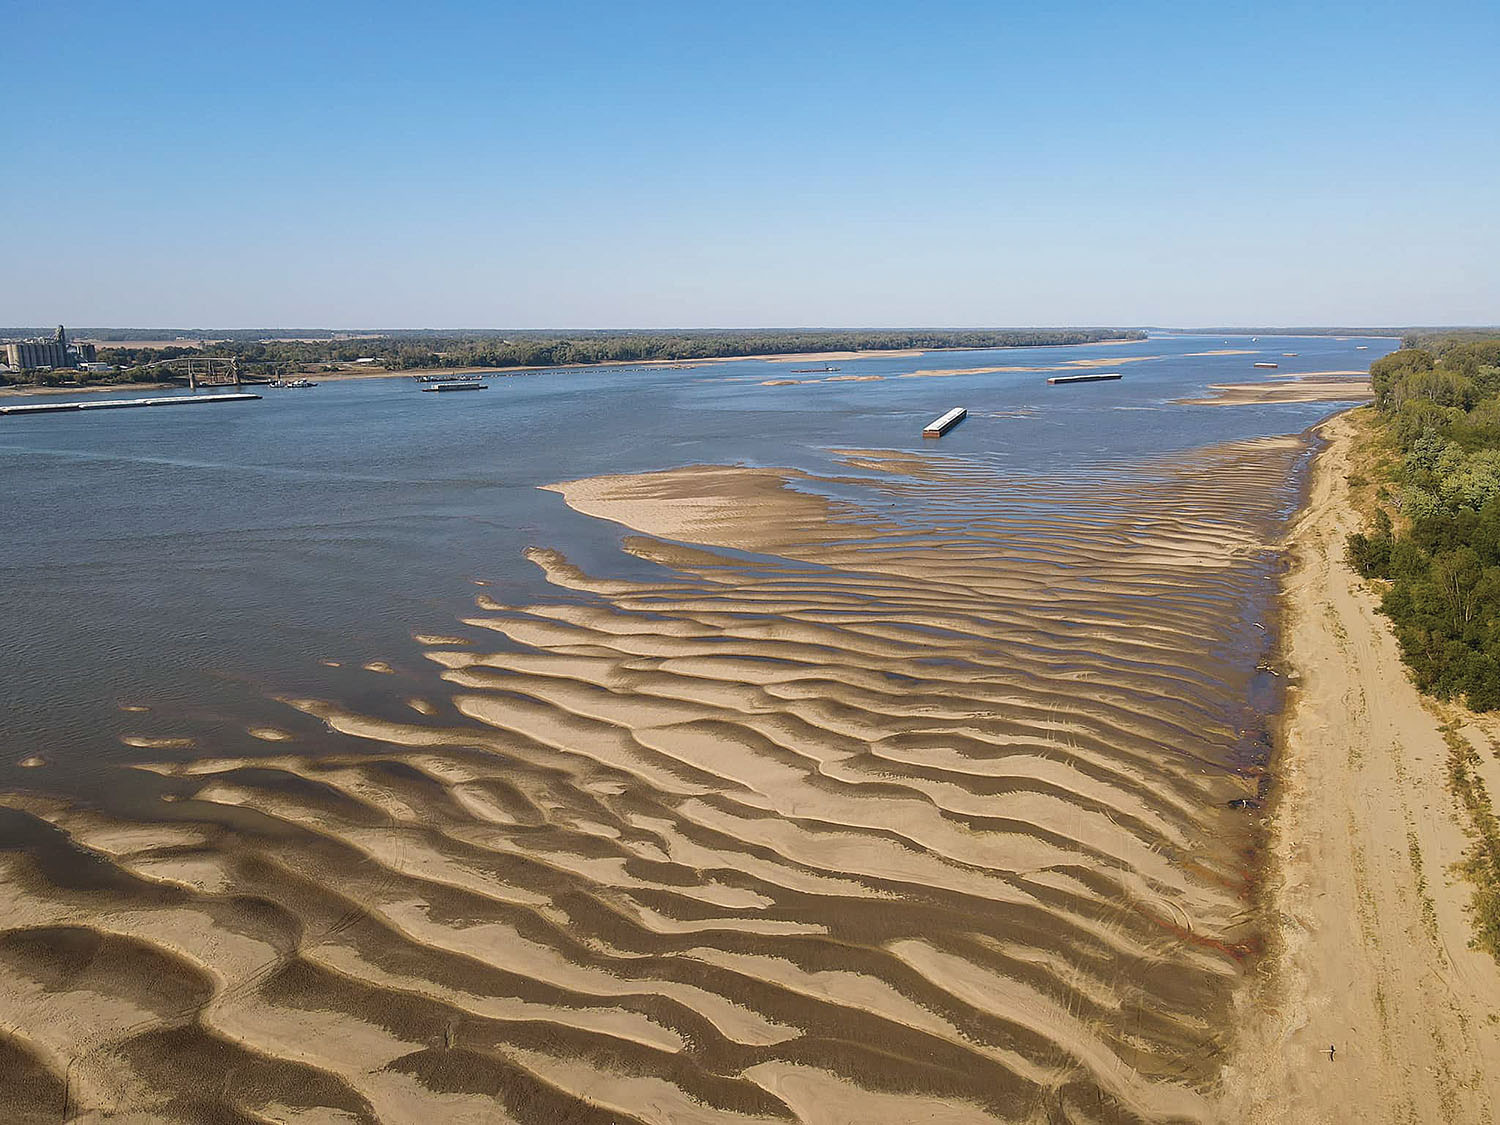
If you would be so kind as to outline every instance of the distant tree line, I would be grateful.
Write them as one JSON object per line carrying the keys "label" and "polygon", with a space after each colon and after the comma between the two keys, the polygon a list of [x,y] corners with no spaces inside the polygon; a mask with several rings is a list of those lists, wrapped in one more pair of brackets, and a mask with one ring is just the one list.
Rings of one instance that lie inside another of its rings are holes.
{"label": "distant tree line", "polygon": [[1372,529],[1349,536],[1349,561],[1362,576],[1386,580],[1381,607],[1394,624],[1404,659],[1412,668],[1419,688],[1443,698],[1462,696],[1475,711],[1500,709],[1500,338],[1465,335],[1431,340],[1432,348],[1404,348],[1372,363],[1371,372],[1379,430],[1391,448]]}
{"label": "distant tree line", "polygon": [[[300,339],[268,339],[248,331],[215,334],[220,338],[199,348],[176,343],[150,349],[101,346],[97,360],[121,369],[111,375],[75,373],[83,381],[171,378],[165,361],[189,355],[236,357],[248,377],[280,375],[373,359],[372,367],[401,371],[428,368],[495,367],[550,367],[607,362],[657,362],[847,350],[961,349],[1090,344],[1103,341],[1145,339],[1144,331],[1115,329],[1037,329],[1033,330],[892,330],[888,331],[764,330],[513,332],[459,332],[411,331],[372,336],[349,336],[309,331]],[[123,339],[146,339],[118,329],[111,334]],[[102,334],[90,329],[92,339]]]}
{"label": "distant tree line", "polygon": [[1446,328],[1407,326],[1280,326],[1255,327],[1234,326],[1164,330],[1194,335],[1221,335],[1336,337],[1372,337],[1401,339],[1404,347],[1428,347],[1433,339],[1466,338],[1470,340],[1493,339],[1500,335],[1500,326],[1461,328]]}
{"label": "distant tree line", "polygon": [[1485,344],[1500,339],[1500,327],[1480,328],[1411,329],[1402,334],[1402,348],[1425,350],[1440,359],[1453,349],[1469,344]]}
{"label": "distant tree line", "polygon": [[[943,340],[965,337],[1002,341],[991,344],[935,344],[930,346],[1023,346],[1029,343],[1064,343],[1117,338],[1144,338],[1144,331],[1108,328],[951,330],[939,329],[868,330],[758,328],[754,329],[451,329],[340,330],[284,328],[222,329],[194,328],[69,328],[69,336],[101,342],[161,341],[163,345],[220,341],[238,344],[277,341],[299,341],[382,344],[391,341],[425,341],[434,346],[444,340],[565,340],[645,338],[706,340],[777,339],[803,338],[823,342],[837,338],[870,341],[893,338]],[[0,338],[52,335],[52,325],[41,328],[0,328]]]}
{"label": "distant tree line", "polygon": [[558,335],[528,334],[502,338],[475,336],[392,337],[310,345],[254,345],[246,356],[253,361],[288,346],[305,361],[344,361],[371,356],[389,368],[493,366],[545,367],[608,362],[653,362],[826,351],[1017,347],[1092,343],[1110,339],[1144,338],[1144,334],[1105,330],[1050,330],[1046,331],[873,332],[598,333]]}
{"label": "distant tree line", "polygon": [[1375,326],[1266,326],[1262,327],[1248,326],[1223,326],[1172,330],[1191,335],[1249,336],[1360,337],[1391,338],[1402,338],[1408,333],[1420,330],[1409,327]]}

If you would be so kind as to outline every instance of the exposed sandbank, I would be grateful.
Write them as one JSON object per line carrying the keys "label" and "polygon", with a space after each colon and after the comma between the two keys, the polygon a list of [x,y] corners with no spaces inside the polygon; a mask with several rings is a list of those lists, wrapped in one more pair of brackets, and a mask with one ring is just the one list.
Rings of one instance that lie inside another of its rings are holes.
{"label": "exposed sandbank", "polygon": [[[342,653],[344,698],[285,698],[273,709],[288,737],[243,758],[204,743],[197,758],[138,746],[130,782],[163,802],[132,817],[21,795],[4,796],[7,815],[33,818],[50,851],[0,851],[0,1062],[26,1072],[37,1108],[67,1096],[81,1118],[130,1111],[143,1118],[641,1122],[1210,1121],[1235,988],[1258,943],[1247,901],[1254,867],[1256,794],[1246,614],[1263,583],[1302,441],[1279,437],[1074,474],[995,475],[912,454],[849,450],[860,477],[713,465],[553,486],[574,510],[627,528],[625,577],[586,570],[547,544],[529,552],[550,586],[521,603],[492,585],[460,623],[424,622],[417,642],[442,679],[416,682],[410,654],[393,652],[386,676],[356,673],[365,657]],[[307,749],[308,728],[330,731],[336,751]]]}
{"label": "exposed sandbank", "polygon": [[1285,655],[1294,681],[1277,759],[1269,890],[1264,909],[1271,949],[1262,979],[1246,987],[1240,999],[1241,1040],[1228,1068],[1221,1121],[1266,1123],[1491,1122],[1500,1094],[1500,972],[1490,955],[1470,947],[1469,886],[1455,870],[1469,844],[1463,815],[1445,784],[1450,751],[1438,723],[1451,717],[1478,752],[1473,764],[1493,793],[1500,787],[1494,724],[1425,703],[1409,679],[1388,624],[1368,591],[1344,562],[1346,535],[1359,528],[1347,478],[1359,474],[1360,427],[1355,415],[1343,414],[1320,427],[1330,444],[1317,456],[1309,499],[1288,537],[1292,568],[1284,581]]}
{"label": "exposed sandbank", "polygon": [[1211,394],[1203,397],[1172,400],[1174,405],[1203,405],[1222,406],[1309,402],[1350,402],[1367,401],[1373,397],[1373,391],[1367,374],[1360,372],[1324,372],[1281,377],[1261,382],[1210,385]]}
{"label": "exposed sandbank", "polygon": [[[887,357],[910,358],[930,354],[926,349],[897,349],[893,350],[786,353],[670,359],[609,360],[583,364],[559,364],[528,366],[443,368],[424,368],[396,371],[381,368],[368,371],[342,371],[325,374],[309,372],[307,377],[327,379],[386,377],[412,377],[422,375],[446,375],[486,373],[508,375],[591,369],[677,368],[685,370],[703,366],[749,361],[759,361],[776,363],[831,362]],[[990,349],[953,348],[936,350],[940,352],[986,350]]]}
{"label": "exposed sandbank", "polygon": [[42,386],[15,384],[0,386],[0,397],[24,397],[48,395],[69,395],[82,393],[105,392],[128,393],[169,389],[185,389],[183,384],[151,382],[147,383],[97,383],[63,386]]}
{"label": "exposed sandbank", "polygon": [[[357,368],[344,367],[334,371],[318,371],[316,363],[299,371],[299,375],[319,383],[378,378],[410,378],[435,375],[454,376],[472,374],[519,375],[559,371],[598,369],[670,368],[688,370],[701,366],[750,361],[778,363],[834,362],[878,358],[911,358],[954,352],[1002,350],[991,348],[939,348],[785,353],[670,359],[609,360],[592,363],[497,367],[493,366],[435,367],[396,370],[375,366]],[[0,386],[0,396],[112,391],[182,389],[182,382],[117,384],[90,384],[66,387]],[[1091,347],[1145,343],[1139,340],[1107,340],[1081,344],[1033,345],[1037,347]],[[131,342],[103,344],[109,347],[152,347],[189,346],[174,342]],[[844,379],[875,379],[883,376],[843,376]],[[1120,360],[1094,360],[1095,365],[1126,361]],[[1031,345],[1003,349],[1021,351]],[[246,382],[245,386],[264,385]]]}
{"label": "exposed sandbank", "polygon": [[[1094,357],[1064,361],[1055,364],[1041,365],[997,365],[955,369],[927,368],[908,373],[904,377],[943,377],[995,373],[1024,373],[1070,371],[1085,371],[1100,367],[1110,367],[1128,363],[1147,362],[1164,358],[1159,355],[1114,357]],[[1119,341],[1125,343],[1136,343],[1145,341]]]}

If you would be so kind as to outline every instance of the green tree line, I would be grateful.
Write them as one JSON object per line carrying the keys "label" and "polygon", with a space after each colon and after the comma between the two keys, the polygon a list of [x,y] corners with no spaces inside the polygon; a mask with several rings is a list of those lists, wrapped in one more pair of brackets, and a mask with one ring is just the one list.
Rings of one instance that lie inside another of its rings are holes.
{"label": "green tree line", "polygon": [[761,330],[525,332],[404,332],[378,336],[279,339],[256,338],[249,331],[237,331],[199,349],[176,344],[147,349],[100,346],[97,359],[120,369],[114,374],[53,373],[52,377],[90,381],[159,378],[168,375],[160,361],[191,355],[238,358],[242,372],[252,378],[310,371],[363,359],[376,361],[371,365],[393,371],[474,367],[555,367],[606,362],[643,363],[848,350],[960,349],[1089,344],[1109,340],[1146,338],[1142,331],[1113,329],[1042,329],[1034,330],[981,330],[801,331]]}
{"label": "green tree line", "polygon": [[1391,618],[1404,656],[1420,688],[1442,698],[1464,697],[1470,707],[1482,711],[1500,708],[1500,339],[1465,336],[1435,337],[1423,348],[1402,348],[1370,366],[1379,431],[1393,449],[1372,528],[1349,537],[1349,561],[1362,576],[1385,580],[1381,610]]}
{"label": "green tree line", "polygon": [[[56,372],[15,374],[11,379],[28,382],[115,382],[171,379],[171,370],[163,361],[190,355],[238,358],[242,372],[251,378],[307,372],[364,359],[374,359],[372,366],[394,371],[474,367],[555,367],[606,362],[646,363],[808,352],[968,349],[1071,345],[1146,338],[1141,330],[1093,328],[1083,329],[963,330],[770,330],[453,332],[413,331],[374,336],[346,336],[308,331],[303,339],[267,339],[250,329],[219,333],[220,338],[200,348],[173,342],[158,348],[99,347],[97,359],[118,369],[111,373]],[[116,338],[130,338],[127,330],[112,330]],[[142,329],[136,339],[152,338]]]}
{"label": "green tree line", "polygon": [[691,334],[641,333],[495,339],[457,337],[415,340],[361,341],[328,346],[335,353],[373,356],[393,368],[476,366],[556,366],[610,362],[651,362],[824,351],[968,348],[987,348],[1094,343],[1105,339],[1144,338],[1144,334],[1099,330],[1064,330],[1060,331],[946,332],[834,332]]}

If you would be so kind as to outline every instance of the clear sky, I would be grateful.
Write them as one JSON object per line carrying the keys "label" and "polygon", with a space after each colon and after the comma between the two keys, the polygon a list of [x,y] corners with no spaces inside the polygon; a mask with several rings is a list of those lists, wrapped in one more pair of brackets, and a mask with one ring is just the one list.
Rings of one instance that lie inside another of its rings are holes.
{"label": "clear sky", "polygon": [[914,326],[1497,323],[1500,319],[1500,3],[942,2],[453,2],[0,0],[0,325],[381,327]]}

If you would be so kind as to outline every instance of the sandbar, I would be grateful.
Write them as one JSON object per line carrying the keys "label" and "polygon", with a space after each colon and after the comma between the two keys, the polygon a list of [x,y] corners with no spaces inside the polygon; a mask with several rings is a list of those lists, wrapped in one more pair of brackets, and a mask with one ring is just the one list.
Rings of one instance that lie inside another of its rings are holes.
{"label": "sandbar", "polygon": [[1196,398],[1172,399],[1174,405],[1200,405],[1223,406],[1310,402],[1357,402],[1372,399],[1373,393],[1368,376],[1361,373],[1313,373],[1257,382],[1210,385],[1211,394]]}
{"label": "sandbar", "polygon": [[399,677],[331,675],[305,695],[266,698],[265,722],[298,734],[281,742],[202,738],[199,755],[141,737],[123,759],[137,804],[123,809],[4,794],[5,816],[31,826],[48,851],[0,851],[0,1063],[35,1075],[34,1117],[68,1097],[80,1118],[202,1119],[814,1122],[1022,1119],[1209,1121],[1235,996],[1257,964],[1254,864],[1261,774],[1245,700],[1255,673],[1246,618],[1266,584],[1306,440],[1290,436],[1238,442],[1083,472],[964,468],[927,454],[848,450],[838,470],[710,465],[561,482],[538,500],[600,522],[587,541],[617,545],[570,560],[565,538],[529,548],[535,582],[494,585],[383,664],[344,650],[330,664],[397,670]]}
{"label": "sandbar", "polygon": [[1241,1034],[1226,1071],[1221,1120],[1270,1123],[1403,1121],[1490,1122],[1500,1098],[1500,974],[1490,955],[1470,945],[1474,926],[1467,910],[1472,888],[1458,870],[1467,854],[1472,826],[1444,782],[1455,755],[1460,755],[1490,793],[1500,787],[1495,721],[1422,699],[1411,681],[1375,596],[1345,564],[1345,537],[1361,525],[1351,481],[1368,471],[1369,434],[1359,412],[1338,415],[1318,428],[1328,445],[1316,458],[1309,499],[1294,523],[1287,543],[1293,566],[1283,582],[1285,660],[1295,681],[1274,767],[1278,791],[1271,820],[1270,881],[1263,908],[1270,950],[1263,977],[1247,984],[1239,1001]]}

